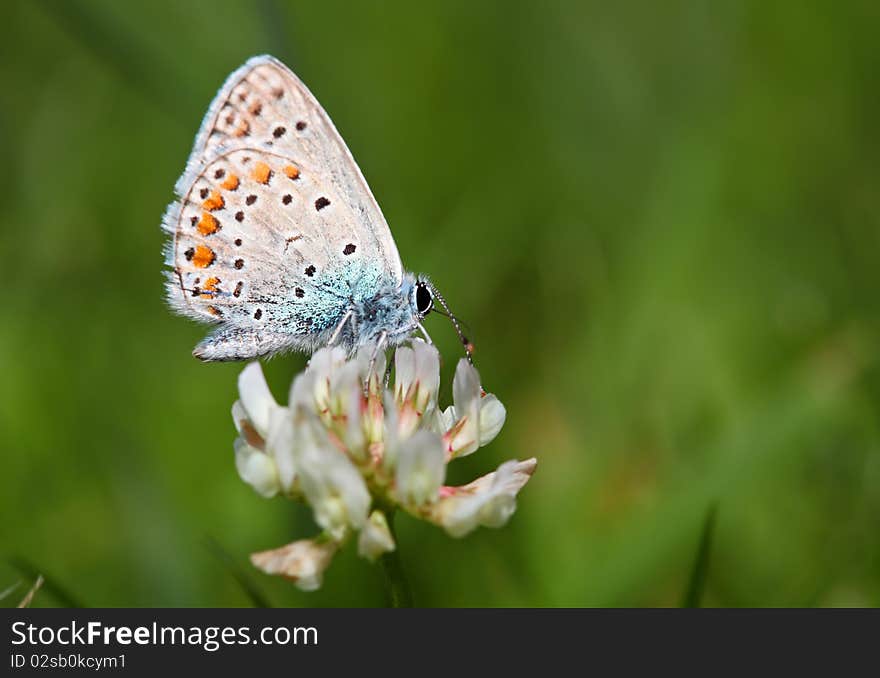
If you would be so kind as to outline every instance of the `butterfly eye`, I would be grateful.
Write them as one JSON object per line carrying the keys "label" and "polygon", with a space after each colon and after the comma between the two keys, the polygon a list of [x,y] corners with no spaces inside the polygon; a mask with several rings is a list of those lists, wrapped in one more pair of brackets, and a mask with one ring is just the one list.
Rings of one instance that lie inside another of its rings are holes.
{"label": "butterfly eye", "polygon": [[424,316],[429,313],[433,305],[433,297],[427,285],[423,283],[418,283],[416,287],[416,308],[419,315]]}

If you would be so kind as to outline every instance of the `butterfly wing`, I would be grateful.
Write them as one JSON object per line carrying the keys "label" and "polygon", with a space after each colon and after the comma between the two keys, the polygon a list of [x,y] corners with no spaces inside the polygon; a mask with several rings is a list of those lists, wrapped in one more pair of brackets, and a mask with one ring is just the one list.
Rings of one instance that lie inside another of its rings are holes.
{"label": "butterfly wing", "polygon": [[197,348],[196,354],[206,359],[242,359],[286,348],[313,350],[344,313],[354,285],[402,281],[402,266],[390,230],[361,172],[327,114],[300,80],[274,57],[254,57],[229,77],[208,110],[184,173],[175,187],[179,199],[169,207],[162,226],[174,236],[167,249],[167,263],[172,267],[167,286],[169,302],[177,312],[201,320],[223,324],[222,328]]}

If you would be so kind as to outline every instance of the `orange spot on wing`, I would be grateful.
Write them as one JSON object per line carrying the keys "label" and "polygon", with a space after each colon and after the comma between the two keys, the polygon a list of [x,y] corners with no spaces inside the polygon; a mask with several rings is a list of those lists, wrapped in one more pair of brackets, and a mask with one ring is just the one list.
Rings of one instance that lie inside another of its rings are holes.
{"label": "orange spot on wing", "polygon": [[211,277],[206,281],[202,290],[201,295],[204,298],[210,298],[219,292],[218,287],[217,287],[221,280],[217,277]]}
{"label": "orange spot on wing", "polygon": [[300,170],[294,166],[290,165],[285,166],[283,171],[287,177],[293,180],[297,179],[300,174]]}
{"label": "orange spot on wing", "polygon": [[213,211],[221,209],[225,206],[225,201],[219,191],[215,190],[211,192],[208,198],[203,201],[203,208],[210,211]]}
{"label": "orange spot on wing", "polygon": [[250,129],[250,125],[247,120],[242,120],[237,127],[234,132],[234,136],[239,137],[245,136],[249,133]]}
{"label": "orange spot on wing", "polygon": [[239,185],[239,181],[238,177],[234,174],[230,174],[221,185],[221,188],[228,191],[233,191],[237,189]]}
{"label": "orange spot on wing", "polygon": [[211,265],[217,257],[212,249],[204,245],[198,245],[195,249],[192,259],[192,263],[199,268],[205,268]]}
{"label": "orange spot on wing", "polygon": [[214,216],[207,212],[204,212],[200,220],[197,225],[197,229],[202,235],[207,236],[215,233],[219,230],[220,226],[219,222]]}
{"label": "orange spot on wing", "polygon": [[272,173],[271,169],[265,162],[258,161],[253,168],[251,175],[256,182],[263,184],[268,184]]}
{"label": "orange spot on wing", "polygon": [[222,317],[222,312],[217,308],[213,306],[209,306],[207,310],[212,315],[216,317]]}

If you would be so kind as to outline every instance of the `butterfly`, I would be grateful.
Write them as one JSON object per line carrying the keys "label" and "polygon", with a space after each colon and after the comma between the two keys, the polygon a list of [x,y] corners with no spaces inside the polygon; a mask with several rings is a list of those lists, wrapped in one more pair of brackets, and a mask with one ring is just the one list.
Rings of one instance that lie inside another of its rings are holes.
{"label": "butterfly", "polygon": [[272,56],[256,56],[230,75],[207,110],[185,170],[174,188],[178,199],[167,208],[161,227],[172,236],[166,247],[167,299],[174,312],[219,326],[194,348],[193,355],[205,361],[244,360],[293,350],[310,353],[322,346],[338,344],[352,352],[371,344],[376,350],[401,344],[418,331],[431,343],[422,322],[438,301],[451,319],[469,358],[472,348],[444,300],[428,279],[405,271],[387,222],[350,152],[322,106],[291,70]]}

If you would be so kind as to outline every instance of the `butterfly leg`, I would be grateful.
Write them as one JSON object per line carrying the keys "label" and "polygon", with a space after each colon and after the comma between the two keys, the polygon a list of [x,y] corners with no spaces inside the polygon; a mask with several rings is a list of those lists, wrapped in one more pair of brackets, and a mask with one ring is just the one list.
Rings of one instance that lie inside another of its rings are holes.
{"label": "butterfly leg", "polygon": [[397,348],[395,346],[392,350],[391,358],[388,362],[385,372],[383,383],[385,390],[389,387],[392,370],[393,365],[396,358],[396,352]]}
{"label": "butterfly leg", "polygon": [[419,330],[420,330],[429,345],[433,345],[433,341],[432,341],[430,336],[427,332],[423,325],[419,322],[417,325]]}
{"label": "butterfly leg", "polygon": [[369,391],[369,386],[374,370],[376,361],[380,350],[384,350],[387,343],[388,334],[387,331],[383,331],[376,343],[371,355],[364,388],[364,395],[367,396]]}
{"label": "butterfly leg", "polygon": [[353,310],[349,309],[345,314],[342,319],[334,330],[327,344],[329,346],[333,346],[339,337],[344,326],[349,320],[353,314]]}

